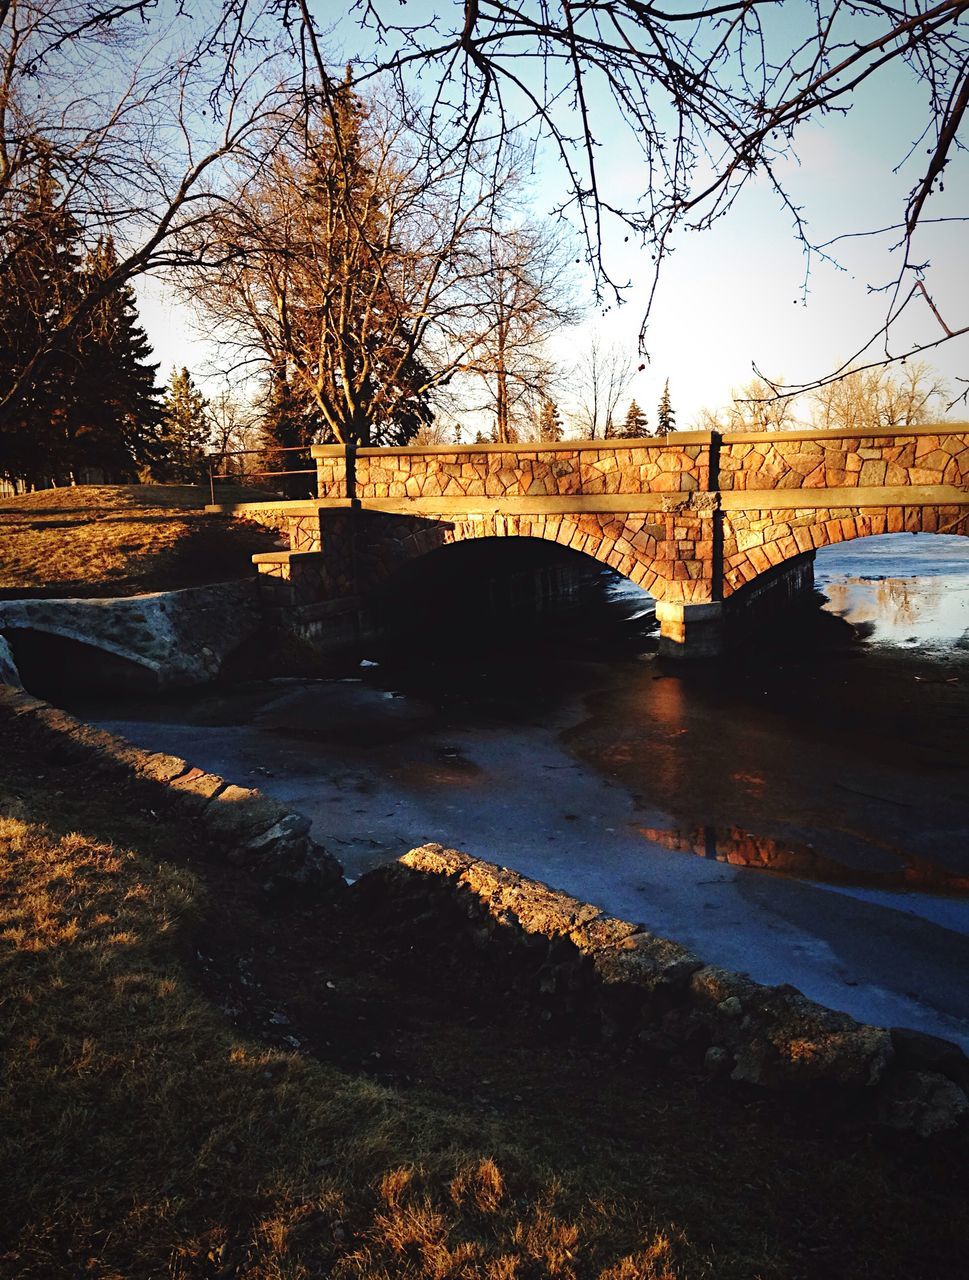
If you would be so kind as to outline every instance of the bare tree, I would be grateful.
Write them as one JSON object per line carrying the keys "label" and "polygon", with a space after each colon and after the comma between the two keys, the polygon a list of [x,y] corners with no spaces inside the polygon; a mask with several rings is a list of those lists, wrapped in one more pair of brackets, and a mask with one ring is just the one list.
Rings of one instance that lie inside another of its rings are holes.
{"label": "bare tree", "polygon": [[254,407],[229,391],[223,390],[209,400],[207,406],[207,413],[210,429],[210,441],[212,450],[221,456],[255,448],[259,432],[258,416]]}
{"label": "bare tree", "polygon": [[701,409],[694,424],[697,429],[724,431],[774,431],[792,429],[798,425],[793,402],[789,399],[778,399],[771,394],[769,386],[760,378],[755,378],[740,388],[735,388],[731,390],[732,403],[716,411]]}
{"label": "bare tree", "polygon": [[947,385],[925,362],[913,361],[904,364],[896,376],[883,368],[853,371],[834,382],[828,383],[813,393],[813,425],[826,429],[855,428],[896,428],[938,421],[941,416],[941,403],[947,395]]}
{"label": "bare tree", "polygon": [[[677,227],[703,231],[729,211],[740,192],[756,178],[770,185],[811,263],[836,254],[841,237],[818,244],[811,235],[807,212],[785,184],[784,161],[795,156],[803,124],[846,114],[868,85],[916,84],[922,112],[908,137],[897,138],[897,160],[912,169],[912,185],[901,209],[874,226],[846,228],[846,235],[876,234],[887,246],[885,279],[872,282],[886,290],[885,324],[859,344],[859,355],[846,365],[902,358],[969,332],[969,317],[943,318],[929,292],[930,265],[916,240],[919,228],[931,220],[932,198],[964,149],[963,130],[969,98],[969,0],[820,0],[794,7],[761,0],[729,0],[699,5],[658,5],[634,0],[471,0],[414,15],[395,0],[364,0],[356,9],[359,22],[377,37],[370,72],[392,70],[402,78],[417,74],[433,79],[436,115],[461,122],[465,140],[527,131],[544,137],[558,157],[571,193],[566,202],[584,227],[590,260],[603,287],[615,287],[603,262],[603,239],[610,219],[624,223],[653,253],[658,273]],[[638,153],[642,175],[639,200],[621,204],[600,163],[602,138],[621,129],[630,152]],[[923,307],[923,337],[896,345],[897,319]],[[655,296],[655,276],[645,310],[641,343]]]}
{"label": "bare tree", "polygon": [[618,407],[637,371],[636,361],[631,352],[620,344],[606,341],[599,332],[593,332],[588,346],[574,368],[572,378],[575,389],[575,402],[571,416],[573,425],[581,435],[591,438],[607,438],[616,433],[616,416]]}
{"label": "bare tree", "polygon": [[476,315],[484,322],[482,332],[461,372],[482,379],[486,393],[483,407],[495,417],[494,439],[504,444],[537,430],[540,404],[555,381],[555,368],[546,348],[551,335],[578,320],[573,281],[567,267],[561,234],[547,225],[531,222],[510,228],[496,227],[488,234],[486,270],[479,276],[476,287]]}
{"label": "bare tree", "polygon": [[428,147],[417,107],[406,98],[356,95],[346,80],[321,92],[296,95],[286,124],[278,133],[268,165],[244,173],[232,200],[218,211],[201,233],[218,247],[219,269],[194,272],[191,289],[238,360],[286,370],[317,411],[328,439],[373,444],[403,444],[428,424],[454,379],[483,381],[500,440],[511,440],[522,401],[551,375],[543,346],[551,331],[575,318],[559,237],[534,224],[502,225],[514,209],[516,180],[489,157],[470,150],[442,162]]}
{"label": "bare tree", "polygon": [[[0,270],[23,255],[37,235],[34,194],[41,176],[57,194],[55,214],[74,218],[89,243],[111,235],[118,254],[111,270],[92,279],[38,326],[39,340],[0,371],[0,425],[10,420],[107,297],[138,275],[181,265],[186,230],[200,223],[223,196],[226,168],[238,151],[255,145],[258,132],[279,106],[280,94],[273,69],[280,55],[246,36],[243,28],[219,7],[206,11],[210,22],[194,22],[180,6],[164,17],[146,0],[0,0]],[[205,254],[205,241],[195,240],[192,252]],[[229,50],[231,66],[215,54]]]}

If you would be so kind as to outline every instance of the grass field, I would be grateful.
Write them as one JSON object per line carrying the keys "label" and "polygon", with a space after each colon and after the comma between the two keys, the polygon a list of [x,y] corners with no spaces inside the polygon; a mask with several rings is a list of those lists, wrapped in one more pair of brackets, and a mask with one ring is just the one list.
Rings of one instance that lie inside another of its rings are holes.
{"label": "grass field", "polygon": [[59,738],[31,736],[0,710],[0,984],[3,1086],[0,1099],[0,1276],[237,1277],[255,1280],[448,1278],[610,1280],[962,1276],[969,1229],[965,1134],[927,1141],[864,1129],[845,1116],[649,1068],[637,1058],[541,1032],[509,993],[473,983],[449,959],[448,939],[401,934],[368,910],[366,896],[351,888],[337,902],[269,901],[259,885],[210,857],[193,822],[174,810],[166,790]]}
{"label": "grass field", "polygon": [[[0,597],[128,595],[197,585],[240,577],[252,572],[251,554],[281,545],[274,532],[242,521],[202,514],[209,492],[203,487],[167,485],[122,485],[114,486],[81,486],[46,490],[0,499]],[[220,491],[221,501],[252,500],[263,495],[248,491]]]}

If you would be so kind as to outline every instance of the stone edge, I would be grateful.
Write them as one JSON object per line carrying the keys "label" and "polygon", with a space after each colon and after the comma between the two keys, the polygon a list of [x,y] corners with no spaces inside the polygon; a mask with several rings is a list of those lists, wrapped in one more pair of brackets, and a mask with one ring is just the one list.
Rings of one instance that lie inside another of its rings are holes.
{"label": "stone edge", "polygon": [[0,708],[56,739],[61,737],[67,745],[92,752],[130,770],[136,778],[165,787],[172,801],[199,822],[214,847],[220,851],[230,865],[248,869],[260,879],[267,891],[293,886],[333,889],[342,882],[342,865],[309,836],[311,821],[302,815],[294,814],[256,789],[241,787],[196,767],[180,757],[142,749],[113,734],[87,724],[19,688],[0,683]]}
{"label": "stone edge", "polygon": [[391,896],[405,898],[415,883],[436,884],[432,899],[449,898],[476,944],[492,950],[500,943],[518,971],[514,985],[542,1017],[556,1017],[555,1009],[569,1019],[596,1017],[601,1038],[623,1039],[668,1060],[694,1058],[708,1075],[772,1090],[821,1093],[833,1091],[869,1099],[877,1122],[926,1137],[953,1128],[969,1116],[969,1059],[956,1044],[906,1029],[873,1027],[811,1001],[793,986],[765,986],[743,975],[708,964],[679,944],[649,933],[642,925],[608,916],[598,908],[511,870],[434,843],[409,851],[393,866],[370,873],[373,881],[388,880]]}

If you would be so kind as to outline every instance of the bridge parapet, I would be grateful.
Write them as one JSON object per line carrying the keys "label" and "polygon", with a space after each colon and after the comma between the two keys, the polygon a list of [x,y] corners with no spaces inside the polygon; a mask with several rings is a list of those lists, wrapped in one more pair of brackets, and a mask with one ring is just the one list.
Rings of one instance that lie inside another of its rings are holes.
{"label": "bridge parapet", "polygon": [[637,440],[601,440],[519,445],[482,444],[478,445],[356,449],[348,456],[343,446],[315,446],[312,452],[317,462],[319,499],[435,499],[559,497],[615,495],[625,493],[689,493],[709,489],[712,432],[683,432],[668,437]]}
{"label": "bridge parapet", "polygon": [[969,427],[965,424],[935,424],[876,431],[843,430],[764,433],[725,433],[721,438],[716,488],[725,491],[753,491],[795,489],[860,489],[947,485],[965,487],[969,481]]}

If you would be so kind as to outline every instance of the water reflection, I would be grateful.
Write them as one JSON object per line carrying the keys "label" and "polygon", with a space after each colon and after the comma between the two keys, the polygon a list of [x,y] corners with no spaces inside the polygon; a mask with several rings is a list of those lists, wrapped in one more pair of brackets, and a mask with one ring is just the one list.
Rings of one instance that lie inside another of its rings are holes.
{"label": "water reflection", "polygon": [[746,831],[741,828],[705,826],[687,830],[641,826],[640,835],[663,848],[690,853],[733,866],[756,868],[798,878],[839,885],[969,896],[969,875],[958,873],[928,859],[909,853],[901,853],[901,865],[892,869],[857,867],[821,852],[810,845],[778,840]]}
{"label": "water reflection", "polygon": [[884,645],[935,650],[969,645],[969,538],[942,535],[900,534],[869,538],[819,551],[816,563],[816,583],[828,599],[827,609],[856,627],[862,637]]}

